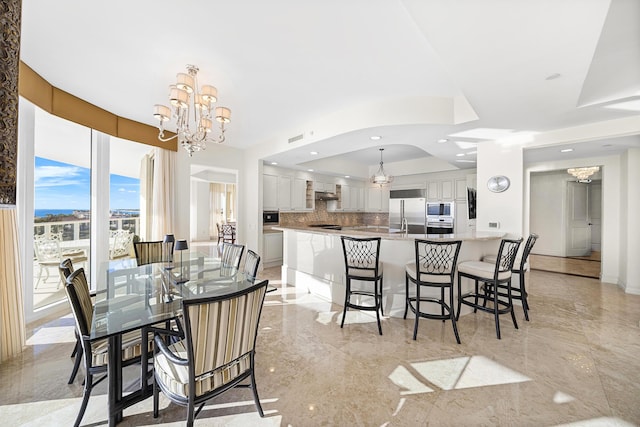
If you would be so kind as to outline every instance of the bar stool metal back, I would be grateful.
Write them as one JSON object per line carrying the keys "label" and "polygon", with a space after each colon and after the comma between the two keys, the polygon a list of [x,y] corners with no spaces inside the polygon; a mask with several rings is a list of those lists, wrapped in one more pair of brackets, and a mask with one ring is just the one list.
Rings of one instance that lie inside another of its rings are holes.
{"label": "bar stool metal back", "polygon": [[[511,288],[510,284],[513,266],[522,239],[514,240],[504,238],[501,242],[495,264],[479,261],[468,261],[458,264],[458,306],[456,316],[459,317],[462,304],[472,307],[475,313],[477,309],[494,314],[497,339],[501,338],[499,319],[500,314],[510,313],[515,328],[518,329],[513,307]],[[475,282],[474,291],[462,294],[461,278],[469,278]],[[500,292],[489,292],[487,287],[496,288],[500,285],[506,285],[506,298],[501,298]],[[479,282],[483,283],[482,294],[479,288]],[[490,307],[486,307],[488,302],[492,303]]]}
{"label": "bar stool metal back", "polygon": [[[379,261],[381,238],[356,238],[341,236],[344,256],[346,275],[346,286],[345,299],[341,329],[344,325],[347,309],[349,307],[367,311],[375,311],[377,320],[379,334],[382,335],[380,313],[383,314],[382,303],[383,271],[382,266]],[[373,290],[352,289],[351,284],[351,280],[374,282]],[[360,303],[351,302],[351,295],[373,297],[373,305],[364,305]]]}
{"label": "bar stool metal back", "polygon": [[[405,269],[405,281],[406,293],[404,318],[406,318],[409,307],[415,315],[413,337],[416,341],[419,317],[444,321],[448,319],[451,320],[457,343],[461,344],[456,324],[453,295],[454,291],[454,278],[458,256],[463,241],[450,241],[440,242],[415,239],[415,260],[406,264]],[[440,289],[440,297],[421,295],[421,287]],[[429,305],[436,304],[440,306],[440,314],[426,312],[426,304],[421,309],[421,303],[428,303]],[[410,296],[409,282],[415,283],[416,287],[415,296]],[[445,290],[449,295],[449,301],[445,301]]]}
{"label": "bar stool metal back", "polygon": [[[512,272],[519,274],[519,287],[511,285],[512,298],[522,301],[523,309],[526,321],[529,321],[529,317],[528,313],[529,309],[528,295],[525,284],[525,275],[529,268],[528,258],[535,243],[539,236],[533,232],[528,238],[524,246],[522,256],[516,258]],[[483,262],[495,263],[496,259],[496,255],[490,255],[483,257]],[[504,286],[500,286],[503,298],[505,290]]]}

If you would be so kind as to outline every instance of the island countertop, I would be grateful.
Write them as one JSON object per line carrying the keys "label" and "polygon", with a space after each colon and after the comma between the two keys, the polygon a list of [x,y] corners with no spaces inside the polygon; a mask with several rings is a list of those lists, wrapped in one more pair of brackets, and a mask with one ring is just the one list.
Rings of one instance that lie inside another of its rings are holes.
{"label": "island countertop", "polygon": [[506,233],[482,231],[482,232],[473,231],[465,233],[441,234],[410,234],[398,231],[391,230],[387,227],[379,226],[344,226],[339,230],[316,227],[304,226],[273,226],[273,230],[288,230],[318,234],[331,235],[343,235],[351,237],[380,237],[385,240],[410,240],[421,239],[437,241],[450,241],[454,240],[469,241],[486,241],[500,239],[504,237]]}

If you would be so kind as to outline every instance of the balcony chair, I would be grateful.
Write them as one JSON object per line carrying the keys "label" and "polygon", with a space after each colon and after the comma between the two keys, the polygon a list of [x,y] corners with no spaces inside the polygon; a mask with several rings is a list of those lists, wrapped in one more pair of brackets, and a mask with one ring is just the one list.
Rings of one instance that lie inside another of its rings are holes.
{"label": "balcony chair", "polygon": [[[169,345],[162,340],[164,333],[155,331],[155,345],[159,351],[154,355],[153,416],[157,419],[159,412],[159,392],[162,391],[172,402],[187,407],[187,426],[191,426],[207,401],[235,387],[248,387],[252,389],[255,405],[260,416],[264,416],[256,387],[255,372],[255,346],[260,318],[268,281],[265,280],[246,289],[231,295],[182,300],[182,304],[184,339]],[[241,384],[248,379],[250,384]]]}
{"label": "balcony chair", "polygon": [[[458,257],[462,243],[462,241],[439,242],[415,239],[415,260],[406,264],[405,269],[405,279],[406,295],[404,316],[405,320],[409,307],[415,315],[413,337],[416,341],[419,319],[420,317],[445,321],[447,319],[451,320],[456,341],[461,344],[456,324],[454,305],[454,278]],[[434,297],[421,296],[421,287],[440,289],[440,298]],[[421,303],[437,304],[440,308],[440,314],[430,313],[421,308]],[[409,283],[416,284],[415,296],[410,296]],[[445,301],[445,290],[449,295],[449,302]]]}
{"label": "balcony chair", "polygon": [[127,230],[110,230],[110,236],[109,240],[110,246],[109,255],[110,259],[117,259],[130,256],[134,238],[134,234]]}
{"label": "balcony chair", "polygon": [[[382,301],[383,275],[382,265],[379,261],[381,238],[354,238],[341,236],[346,274],[346,287],[345,298],[341,328],[343,328],[348,307],[366,311],[375,311],[379,334],[382,335],[380,316],[383,312]],[[373,282],[373,290],[357,289],[352,289],[351,284],[352,280],[369,282]],[[359,296],[373,297],[373,305],[365,305],[351,302],[352,295]]]}
{"label": "balcony chair", "polygon": [[[35,287],[36,289],[42,279],[43,273],[45,274],[44,283],[48,280],[50,276],[49,268],[58,268],[64,258],[70,258],[73,264],[83,263],[86,266],[87,258],[85,251],[81,249],[69,249],[65,251],[61,250],[60,243],[62,237],[61,233],[48,236],[42,235],[34,236],[34,251],[39,268],[38,276]],[[60,284],[65,282],[58,282],[57,290]]]}
{"label": "balcony chair", "polygon": [[[536,234],[531,234],[528,238],[524,246],[523,251],[521,256],[516,258],[512,272],[519,275],[519,287],[513,286],[510,281],[512,296],[512,298],[521,301],[526,321],[529,321],[529,317],[528,313],[529,309],[528,294],[525,285],[525,275],[529,270],[528,257],[535,243],[539,236]],[[483,257],[483,262],[495,263],[496,259],[496,255],[488,255]],[[500,295],[504,297],[504,293],[506,290],[502,285],[498,287],[502,293]],[[488,285],[485,289],[489,292],[493,289]]]}
{"label": "balcony chair", "polygon": [[[469,261],[461,262],[458,266],[458,303],[456,321],[459,317],[462,304],[472,307],[475,313],[479,310],[494,314],[497,339],[501,339],[499,315],[510,313],[515,328],[519,329],[517,323],[514,312],[510,282],[512,274],[512,270],[516,255],[522,239],[514,240],[502,239],[495,263],[491,263],[479,261]],[[465,294],[461,293],[461,278],[469,278],[475,282],[474,291]],[[501,297],[500,292],[487,292],[488,287],[497,288],[501,285],[506,285],[505,297]],[[479,282],[483,282],[483,290],[479,289]],[[488,302],[492,303],[490,307],[486,307]]]}

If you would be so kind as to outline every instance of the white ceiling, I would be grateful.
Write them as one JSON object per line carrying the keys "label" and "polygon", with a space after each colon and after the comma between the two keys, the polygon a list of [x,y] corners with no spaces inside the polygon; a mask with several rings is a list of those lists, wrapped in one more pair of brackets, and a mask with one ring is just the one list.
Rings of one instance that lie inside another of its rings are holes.
{"label": "white ceiling", "polygon": [[[640,112],[602,108],[607,103],[640,99],[640,3],[636,0],[455,0],[364,0],[308,2],[289,0],[224,2],[217,0],[154,0],[91,2],[76,0],[23,0],[21,59],[53,85],[123,117],[154,125],[152,105],[166,102],[167,88],[188,63],[200,66],[199,83],[211,83],[219,89],[219,103],[233,110],[225,144],[242,149],[258,144],[286,145],[264,157],[285,166],[304,168],[317,164],[325,166],[349,161],[377,166],[380,147],[385,147],[385,163],[415,158],[420,155],[438,157],[459,168],[474,168],[475,163],[459,163],[456,154],[472,152],[473,148],[461,150],[448,135],[476,128],[496,128],[539,133],[601,121],[637,116]],[[557,148],[540,147],[526,150],[525,161],[542,161],[557,158]],[[578,142],[572,155],[582,157],[611,149],[594,142]],[[618,141],[617,149],[640,145],[638,135]],[[285,144],[288,138],[305,135],[300,143]],[[379,141],[370,141],[372,134],[384,137]],[[481,141],[473,138],[457,138],[462,141]],[[463,159],[475,160],[473,153]],[[440,138],[451,139],[439,145]],[[338,155],[342,162],[331,162]]]}

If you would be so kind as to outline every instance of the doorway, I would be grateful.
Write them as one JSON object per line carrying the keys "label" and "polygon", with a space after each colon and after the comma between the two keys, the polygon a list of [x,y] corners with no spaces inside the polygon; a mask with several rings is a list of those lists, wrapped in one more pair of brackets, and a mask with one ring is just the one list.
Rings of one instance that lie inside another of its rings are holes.
{"label": "doorway", "polygon": [[577,182],[567,173],[566,169],[531,173],[530,231],[541,235],[530,256],[531,267],[534,269],[594,278],[600,278],[601,268],[602,179],[600,173],[589,182]]}

